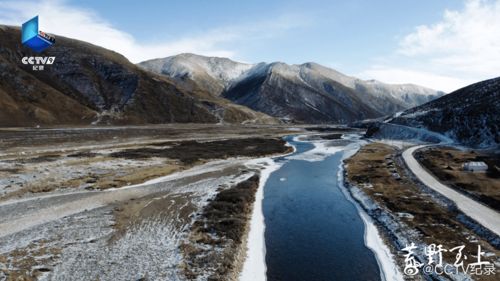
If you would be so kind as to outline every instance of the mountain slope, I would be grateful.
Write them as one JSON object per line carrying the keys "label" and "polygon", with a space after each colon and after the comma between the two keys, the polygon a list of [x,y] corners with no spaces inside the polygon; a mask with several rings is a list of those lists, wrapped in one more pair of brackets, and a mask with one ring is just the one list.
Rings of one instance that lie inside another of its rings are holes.
{"label": "mountain slope", "polygon": [[[21,45],[19,27],[0,26],[0,126],[30,126],[38,124],[54,125],[59,124],[89,124],[93,122],[120,124],[131,124],[185,122],[214,123],[221,122],[276,122],[271,118],[261,113],[256,113],[244,107],[231,104],[227,100],[215,97],[195,85],[188,91],[176,85],[176,81],[146,71],[129,62],[126,58],[112,51],[80,41],[57,36],[57,43],[40,55]],[[22,64],[20,59],[25,56],[56,56],[54,65],[46,65],[44,71],[33,71],[31,66]]]}
{"label": "mountain slope", "polygon": [[307,63],[300,65],[289,65],[282,63],[273,63],[245,64],[232,61],[226,58],[205,57],[192,54],[183,54],[175,56],[143,62],[138,65],[153,72],[164,75],[182,83],[191,82],[207,90],[214,96],[223,96],[230,100],[276,117],[311,123],[345,122],[388,115],[423,103],[444,94],[433,90],[413,85],[390,85],[375,81],[365,81],[344,75],[334,70],[315,63]]}
{"label": "mountain slope", "polygon": [[326,77],[354,90],[362,96],[373,96],[376,98],[371,101],[373,107],[384,113],[392,113],[402,109],[406,109],[417,106],[437,98],[446,93],[416,85],[410,84],[388,84],[380,82],[376,80],[363,80],[353,77],[345,75],[337,71],[320,65],[315,63],[306,63],[301,66],[315,72],[324,77]]}
{"label": "mountain slope", "polygon": [[497,147],[500,143],[500,77],[470,85],[440,98],[420,106],[407,110],[400,115],[392,119],[390,123],[422,128],[441,133],[454,140],[462,144],[475,147]]}
{"label": "mountain slope", "polygon": [[214,95],[220,95],[225,88],[234,80],[254,66],[254,65],[235,62],[227,58],[207,57],[187,53],[165,58],[149,60],[138,64],[140,66],[150,71],[170,77],[181,83],[186,89],[195,84],[199,87],[207,90]]}
{"label": "mountain slope", "polygon": [[259,65],[263,69],[249,73],[244,77],[225,91],[223,96],[239,104],[243,104],[255,110],[263,112],[276,117],[313,123],[320,123],[337,122],[342,123],[379,116],[379,112],[366,105],[354,91],[334,81],[324,82],[324,86],[315,85],[313,81],[307,81],[308,77],[302,77],[300,68],[279,63],[275,63],[267,65]]}

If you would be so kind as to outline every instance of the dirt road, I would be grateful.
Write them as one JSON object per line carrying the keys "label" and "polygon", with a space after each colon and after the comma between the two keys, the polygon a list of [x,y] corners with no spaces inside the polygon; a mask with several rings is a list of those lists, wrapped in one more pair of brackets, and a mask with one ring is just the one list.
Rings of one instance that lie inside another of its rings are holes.
{"label": "dirt road", "polygon": [[408,167],[419,179],[422,183],[443,195],[454,202],[462,212],[493,232],[498,235],[500,235],[500,213],[456,191],[440,182],[423,168],[414,157],[413,152],[428,145],[420,145],[409,148],[403,152],[402,156]]}

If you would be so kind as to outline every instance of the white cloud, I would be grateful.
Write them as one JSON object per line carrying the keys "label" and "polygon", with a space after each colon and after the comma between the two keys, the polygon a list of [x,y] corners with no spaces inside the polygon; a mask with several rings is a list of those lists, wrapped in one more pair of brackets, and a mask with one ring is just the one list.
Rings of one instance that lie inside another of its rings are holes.
{"label": "white cloud", "polygon": [[271,34],[288,30],[297,26],[301,21],[296,19],[292,16],[286,16],[277,17],[273,21],[252,23],[247,25],[237,25],[230,27],[208,30],[201,34],[196,34],[171,41],[156,43],[145,43],[137,41],[132,35],[116,28],[91,10],[72,7],[63,1],[54,0],[36,1],[14,1],[0,2],[0,24],[18,25],[36,15],[40,15],[40,28],[44,31],[58,35],[73,38],[84,41],[113,50],[124,55],[132,62],[138,62],[148,59],[168,56],[187,52],[211,56],[229,57],[234,59],[236,52],[232,49],[224,46],[239,40],[246,40],[260,36],[267,36]]}
{"label": "white cloud", "polygon": [[[500,0],[489,1],[485,0],[466,0],[464,7],[461,11],[446,10],[439,22],[426,25],[417,26],[413,32],[405,36],[401,41],[397,51],[384,65],[371,66],[368,70],[362,71],[363,76],[369,75],[376,79],[390,81],[404,81],[422,84],[429,87],[450,91],[477,81],[500,76]],[[403,61],[407,64],[403,67],[399,61]]]}

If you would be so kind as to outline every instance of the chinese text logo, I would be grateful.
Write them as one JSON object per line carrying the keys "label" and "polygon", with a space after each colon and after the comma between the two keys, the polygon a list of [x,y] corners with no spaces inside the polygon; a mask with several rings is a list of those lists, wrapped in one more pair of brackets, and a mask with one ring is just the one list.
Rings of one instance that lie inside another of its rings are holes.
{"label": "chinese text logo", "polygon": [[[461,252],[466,247],[462,245],[450,249],[445,249],[442,245],[430,244],[424,250],[427,262],[420,262],[414,254],[417,247],[414,243],[412,243],[401,250],[407,253],[404,254],[405,262],[404,274],[410,276],[418,274],[420,271],[425,274],[447,275],[463,273],[473,276],[474,275],[496,275],[495,265],[488,261],[481,259],[486,254],[481,249],[481,245],[478,245],[477,254],[473,260],[467,264],[463,262],[469,258]],[[445,264],[443,261],[443,252],[449,252],[454,254],[455,260],[453,264]]]}

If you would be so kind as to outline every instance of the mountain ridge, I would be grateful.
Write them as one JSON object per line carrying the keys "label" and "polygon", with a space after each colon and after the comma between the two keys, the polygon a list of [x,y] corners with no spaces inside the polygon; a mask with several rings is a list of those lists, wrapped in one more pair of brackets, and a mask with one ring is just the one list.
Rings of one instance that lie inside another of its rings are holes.
{"label": "mountain ridge", "polygon": [[[222,96],[234,102],[282,119],[289,119],[307,123],[337,123],[384,116],[421,104],[445,93],[410,84],[392,85],[372,80],[363,80],[343,74],[337,71],[313,62],[291,65],[281,62],[248,64],[236,62],[226,58],[209,57],[187,53],[179,55],[151,60],[139,63],[140,67],[182,82],[190,81],[206,89],[215,96]],[[292,92],[298,91],[303,94],[298,97],[297,103],[289,107],[280,101],[280,97],[273,97],[273,91],[287,96],[289,101]],[[264,97],[257,97],[260,93],[260,89],[267,90],[265,97],[274,102],[265,101]],[[304,105],[303,109],[298,108],[300,103]],[[318,114],[316,110],[323,110],[322,114]],[[359,110],[359,114],[351,112]],[[247,89],[241,85],[248,85]],[[230,67],[233,71],[227,72]]]}
{"label": "mountain ridge", "polygon": [[447,95],[422,105],[407,110],[389,120],[389,123],[425,129],[442,134],[458,143],[469,146],[483,148],[499,148],[500,142],[500,98],[500,77],[498,77],[475,83],[457,90]]}

